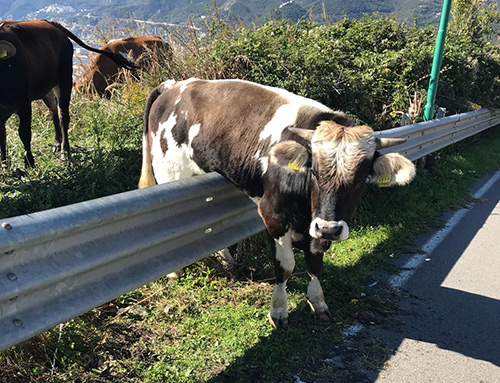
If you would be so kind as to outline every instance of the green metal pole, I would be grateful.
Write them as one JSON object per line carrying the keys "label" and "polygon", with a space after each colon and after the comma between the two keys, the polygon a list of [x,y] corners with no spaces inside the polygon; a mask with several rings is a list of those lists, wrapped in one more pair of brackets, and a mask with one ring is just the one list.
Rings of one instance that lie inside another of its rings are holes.
{"label": "green metal pole", "polygon": [[425,121],[433,119],[434,113],[434,107],[442,60],[446,35],[446,31],[448,22],[452,0],[444,0],[437,37],[432,66],[429,85],[423,119]]}

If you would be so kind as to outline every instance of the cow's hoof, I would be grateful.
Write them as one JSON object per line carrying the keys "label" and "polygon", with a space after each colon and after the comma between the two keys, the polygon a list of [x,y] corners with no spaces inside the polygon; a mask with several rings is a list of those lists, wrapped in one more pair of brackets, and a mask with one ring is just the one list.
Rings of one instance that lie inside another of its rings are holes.
{"label": "cow's hoof", "polygon": [[55,143],[53,146],[53,152],[56,153],[61,152],[61,144],[59,143]]}
{"label": "cow's hoof", "polygon": [[325,311],[318,313],[316,313],[317,318],[323,321],[327,322],[331,321],[332,317],[332,315],[328,309],[325,310]]}
{"label": "cow's hoof", "polygon": [[325,321],[330,321],[332,317],[332,315],[329,310],[328,307],[324,301],[314,304],[310,299],[306,299],[310,306],[311,310],[311,312],[319,319]]}
{"label": "cow's hoof", "polygon": [[277,316],[273,317],[271,314],[272,313],[268,313],[267,317],[270,324],[274,326],[276,328],[287,328],[288,324],[288,316]]}
{"label": "cow's hoof", "polygon": [[62,161],[71,162],[71,157],[70,153],[65,151],[61,151],[60,156],[60,158]]}
{"label": "cow's hoof", "polygon": [[33,157],[32,155],[30,156],[25,156],[24,160],[25,168],[26,169],[30,169],[35,167],[35,162]]}
{"label": "cow's hoof", "polygon": [[18,168],[17,168],[12,172],[12,176],[17,179],[21,180],[26,174],[26,172]]}

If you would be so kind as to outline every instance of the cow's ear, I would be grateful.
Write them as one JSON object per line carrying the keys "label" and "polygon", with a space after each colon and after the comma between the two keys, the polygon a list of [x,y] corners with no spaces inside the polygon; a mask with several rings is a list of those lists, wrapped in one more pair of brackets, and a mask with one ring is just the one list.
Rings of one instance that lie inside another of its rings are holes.
{"label": "cow's ear", "polygon": [[405,157],[397,153],[389,153],[384,155],[380,155],[373,160],[372,171],[370,177],[370,182],[376,183],[379,187],[384,187],[396,185],[406,185],[414,178],[416,173],[415,166],[412,162]]}
{"label": "cow's ear", "polygon": [[305,147],[294,141],[286,141],[275,145],[270,152],[270,163],[277,165],[290,171],[295,171],[306,172],[310,166],[310,153]]}
{"label": "cow's ear", "polygon": [[0,60],[5,59],[12,57],[16,54],[16,50],[15,46],[11,43],[5,40],[0,40]]}

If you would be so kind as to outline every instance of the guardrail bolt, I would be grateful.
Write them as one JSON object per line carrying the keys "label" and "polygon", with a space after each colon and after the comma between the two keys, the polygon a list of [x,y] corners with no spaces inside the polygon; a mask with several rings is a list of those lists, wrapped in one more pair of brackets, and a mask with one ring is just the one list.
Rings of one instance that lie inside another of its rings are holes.
{"label": "guardrail bolt", "polygon": [[5,222],[4,223],[3,221],[2,226],[5,230],[11,230],[12,228],[12,227],[9,223]]}
{"label": "guardrail bolt", "polygon": [[23,324],[21,320],[19,319],[13,319],[12,323],[16,326],[21,326]]}
{"label": "guardrail bolt", "polygon": [[17,276],[13,273],[8,273],[7,276],[9,280],[13,281],[17,280]]}

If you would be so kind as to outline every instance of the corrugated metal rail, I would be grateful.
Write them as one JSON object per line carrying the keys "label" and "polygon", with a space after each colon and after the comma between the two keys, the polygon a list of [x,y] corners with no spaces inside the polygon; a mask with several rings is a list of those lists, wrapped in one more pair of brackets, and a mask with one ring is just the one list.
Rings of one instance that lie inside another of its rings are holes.
{"label": "corrugated metal rail", "polygon": [[[19,343],[39,333],[151,281],[203,258],[207,255],[263,230],[263,225],[254,203],[221,176],[213,173],[140,190],[132,191],[37,213],[1,220],[0,237],[0,350]],[[417,159],[485,129],[500,124],[500,116],[489,110],[472,112],[376,133],[384,137],[404,137],[409,140],[396,148],[413,161]]]}
{"label": "corrugated metal rail", "polygon": [[394,148],[383,150],[380,152],[385,153],[398,149],[397,151],[413,161],[432,153],[452,144],[471,136],[496,125],[500,124],[500,113],[486,109],[482,109],[477,111],[461,114],[451,116],[392,129],[375,133],[382,137],[399,137],[408,139],[405,143]]}

